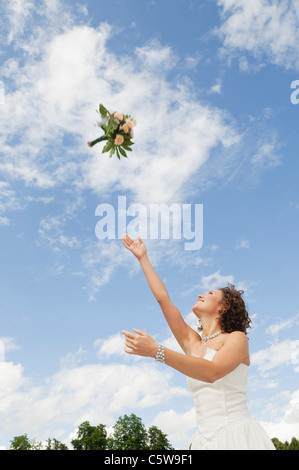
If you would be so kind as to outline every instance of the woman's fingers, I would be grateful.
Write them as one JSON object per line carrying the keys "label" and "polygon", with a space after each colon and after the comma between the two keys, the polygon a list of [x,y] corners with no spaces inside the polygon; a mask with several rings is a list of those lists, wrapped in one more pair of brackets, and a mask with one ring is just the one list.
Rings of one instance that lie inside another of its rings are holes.
{"label": "woman's fingers", "polygon": [[135,241],[134,239],[127,234],[125,234],[127,241],[128,239],[131,243]]}
{"label": "woman's fingers", "polygon": [[126,248],[131,251],[132,251],[133,246],[132,248],[132,246],[134,242],[134,240],[132,241],[127,238],[123,235],[122,237],[123,239],[122,243],[125,247]]}
{"label": "woman's fingers", "polygon": [[124,239],[126,243],[130,245],[131,244],[134,242],[134,238],[133,240],[128,234],[124,234],[122,235],[123,241]]}
{"label": "woman's fingers", "polygon": [[125,330],[122,330],[122,333],[127,337],[133,339],[137,337],[138,336],[134,334]]}
{"label": "woman's fingers", "polygon": [[[135,242],[135,240],[127,234],[123,234],[122,237],[122,238],[127,244],[127,245],[131,246],[130,245]],[[143,242],[140,236],[138,236],[139,243],[142,244],[143,244]]]}
{"label": "woman's fingers", "polygon": [[140,330],[133,328],[133,332],[134,330],[138,335],[142,336],[146,336],[146,333],[141,330]]}
{"label": "woman's fingers", "polygon": [[131,333],[126,331],[122,331],[122,332],[125,336],[125,345],[124,349],[126,353],[131,354],[135,354],[134,349],[135,348],[135,344],[134,340],[135,340],[137,336]]}
{"label": "woman's fingers", "polygon": [[133,329],[137,334],[132,333],[125,330],[122,330],[122,332],[125,336],[125,351],[129,353],[134,354],[135,350],[139,347],[137,341],[140,336],[144,336],[147,334],[142,331],[143,330]]}

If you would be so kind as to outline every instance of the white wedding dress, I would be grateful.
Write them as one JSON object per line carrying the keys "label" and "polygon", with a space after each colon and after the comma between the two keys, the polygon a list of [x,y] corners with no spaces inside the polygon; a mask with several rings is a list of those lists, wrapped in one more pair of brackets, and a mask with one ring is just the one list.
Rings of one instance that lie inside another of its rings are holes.
{"label": "white wedding dress", "polygon": [[[213,383],[207,383],[187,377],[187,382],[193,396],[195,405],[196,412],[197,432],[192,441],[191,450],[275,450],[274,445],[260,424],[251,418],[247,405],[247,390],[248,368],[247,364],[240,364],[235,370]],[[208,348],[203,359],[212,360],[217,351]]]}

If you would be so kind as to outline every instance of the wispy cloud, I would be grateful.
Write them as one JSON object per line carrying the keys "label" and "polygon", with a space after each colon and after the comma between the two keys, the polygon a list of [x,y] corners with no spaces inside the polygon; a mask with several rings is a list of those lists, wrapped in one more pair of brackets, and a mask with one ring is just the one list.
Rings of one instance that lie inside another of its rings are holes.
{"label": "wispy cloud", "polygon": [[299,312],[297,315],[293,316],[281,321],[274,324],[268,325],[270,326],[266,329],[266,333],[271,335],[275,338],[277,338],[279,333],[284,330],[287,329],[291,328],[292,326],[297,325],[299,324]]}
{"label": "wispy cloud", "polygon": [[222,86],[222,81],[221,79],[217,79],[216,84],[211,87],[210,92],[212,93],[221,94]]}
{"label": "wispy cloud", "polygon": [[237,243],[236,248],[237,249],[249,249],[250,247],[250,241],[245,239],[242,239]]}
{"label": "wispy cloud", "polygon": [[229,283],[233,284],[234,282],[234,276],[232,275],[223,275],[218,271],[214,273],[206,276],[203,276],[201,280],[201,287],[206,290],[218,288]]}
{"label": "wispy cloud", "polygon": [[218,4],[221,10],[222,25],[216,30],[223,42],[222,51],[230,56],[234,55],[240,59],[240,64],[241,70],[247,70],[251,67],[243,54],[247,52],[253,56],[261,65],[266,61],[283,67],[287,69],[299,69],[298,43],[299,39],[299,8],[297,2],[258,0],[247,2],[240,0],[218,0]]}
{"label": "wispy cloud", "polygon": [[9,212],[19,210],[24,206],[24,201],[22,204],[15,191],[8,182],[0,181],[0,225],[10,225],[10,219],[4,215],[7,211]]}
{"label": "wispy cloud", "polygon": [[254,352],[251,357],[251,364],[258,367],[259,371],[263,374],[269,373],[271,371],[275,370],[280,367],[285,366],[292,365],[292,360],[291,356],[292,348],[292,340],[287,339],[274,344],[273,344],[267,348]]}

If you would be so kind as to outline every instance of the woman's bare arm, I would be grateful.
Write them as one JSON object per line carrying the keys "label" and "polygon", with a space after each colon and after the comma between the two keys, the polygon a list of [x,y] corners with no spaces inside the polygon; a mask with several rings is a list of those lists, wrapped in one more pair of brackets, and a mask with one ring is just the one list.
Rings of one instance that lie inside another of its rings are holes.
{"label": "woman's bare arm", "polygon": [[178,309],[171,300],[164,284],[154,269],[148,257],[145,245],[139,236],[139,243],[135,241],[127,235],[123,235],[123,245],[133,253],[139,261],[147,281],[152,292],[158,302],[168,324],[176,339],[183,350],[187,353],[189,352],[190,339],[195,335],[197,336],[193,329],[187,325]]}
{"label": "woman's bare arm", "polygon": [[[244,333],[236,331],[228,335],[225,343],[217,353],[211,362],[205,359],[182,354],[164,347],[164,358],[167,365],[189,377],[205,382],[212,383],[220,379],[229,373],[233,371],[236,367],[242,363],[247,363],[249,354],[248,347],[248,341]],[[143,331],[134,329],[135,333],[124,331],[121,332],[125,335],[125,351],[129,354],[133,354],[146,357],[156,357],[158,349],[158,345],[153,338]]]}
{"label": "woman's bare arm", "polygon": [[235,332],[229,334],[225,343],[220,349],[211,361],[201,358],[185,356],[169,349],[165,348],[164,353],[166,364],[189,377],[202,381],[210,383],[213,383],[231,372],[242,363],[247,363],[249,354],[248,347],[248,340],[245,334],[236,330]]}

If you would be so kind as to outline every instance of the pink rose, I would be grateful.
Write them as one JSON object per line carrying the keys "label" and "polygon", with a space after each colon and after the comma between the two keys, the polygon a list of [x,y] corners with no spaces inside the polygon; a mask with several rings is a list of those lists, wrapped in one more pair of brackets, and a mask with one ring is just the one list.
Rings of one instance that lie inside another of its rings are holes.
{"label": "pink rose", "polygon": [[124,132],[128,134],[129,130],[129,127],[127,123],[125,123],[122,127],[122,128],[124,131]]}
{"label": "pink rose", "polygon": [[115,139],[114,144],[118,146],[122,145],[124,141],[124,137],[122,135],[118,134],[117,134]]}
{"label": "pink rose", "polygon": [[132,129],[133,125],[133,122],[130,120],[126,120],[126,123],[129,129]]}
{"label": "pink rose", "polygon": [[121,122],[123,119],[123,114],[119,112],[117,112],[114,114],[114,118]]}

